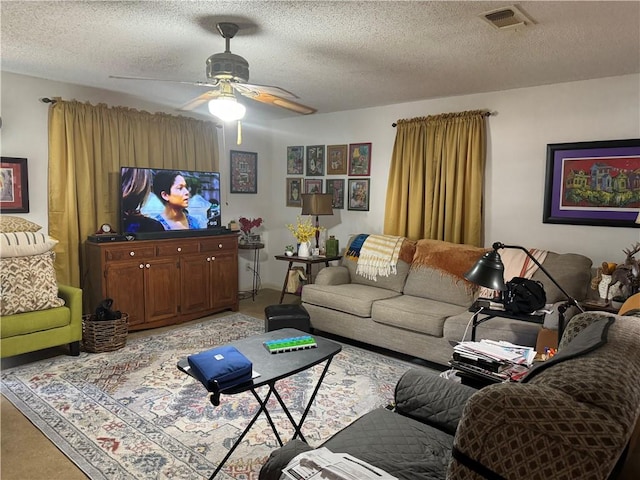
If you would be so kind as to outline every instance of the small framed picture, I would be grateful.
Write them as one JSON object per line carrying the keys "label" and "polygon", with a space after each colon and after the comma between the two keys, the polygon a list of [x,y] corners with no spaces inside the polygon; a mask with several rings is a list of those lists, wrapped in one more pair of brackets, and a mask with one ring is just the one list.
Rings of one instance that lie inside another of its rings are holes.
{"label": "small framed picture", "polygon": [[303,178],[286,178],[286,206],[291,207],[301,207],[302,205],[301,201],[302,187]]}
{"label": "small framed picture", "polygon": [[325,150],[325,145],[317,145],[315,146],[306,146],[306,176],[324,176]]}
{"label": "small framed picture", "polygon": [[371,143],[349,144],[349,176],[369,176],[371,169]]}
{"label": "small framed picture", "polygon": [[257,193],[257,153],[230,150],[230,168],[231,182],[230,193]]}
{"label": "small framed picture", "polygon": [[322,193],[323,184],[323,180],[321,179],[305,179],[304,182],[304,193]]}
{"label": "small framed picture", "polygon": [[28,183],[27,158],[1,157],[0,178],[0,210],[4,213],[29,213],[29,196]]}
{"label": "small framed picture", "polygon": [[335,209],[344,209],[344,199],[345,179],[326,179],[326,193],[332,193],[332,207]]}
{"label": "small framed picture", "polygon": [[370,179],[348,179],[348,210],[363,211],[369,211],[369,199]]}
{"label": "small framed picture", "polygon": [[345,143],[344,145],[331,145],[327,146],[327,175],[347,175],[347,166],[348,160],[347,151],[348,147]]}
{"label": "small framed picture", "polygon": [[304,175],[304,146],[287,146],[287,175]]}

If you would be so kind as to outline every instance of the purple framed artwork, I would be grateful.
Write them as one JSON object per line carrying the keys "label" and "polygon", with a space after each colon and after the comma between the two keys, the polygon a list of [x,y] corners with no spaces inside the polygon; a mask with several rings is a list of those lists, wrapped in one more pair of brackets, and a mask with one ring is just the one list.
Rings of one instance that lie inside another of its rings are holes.
{"label": "purple framed artwork", "polygon": [[27,162],[27,158],[1,157],[0,180],[0,211],[3,213],[29,213],[29,196],[28,183]]}
{"label": "purple framed artwork", "polygon": [[230,164],[231,184],[230,193],[257,193],[257,153],[230,150]]}
{"label": "purple framed artwork", "polygon": [[371,151],[372,143],[358,143],[349,145],[349,155],[348,176],[369,176],[371,171]]}
{"label": "purple framed artwork", "polygon": [[323,183],[323,179],[304,179],[304,193],[308,194],[311,193],[322,193]]}
{"label": "purple framed artwork", "polygon": [[635,223],[640,207],[640,139],[617,140],[552,144],[547,144],[547,159],[543,222],[547,223],[623,227],[639,227]]}

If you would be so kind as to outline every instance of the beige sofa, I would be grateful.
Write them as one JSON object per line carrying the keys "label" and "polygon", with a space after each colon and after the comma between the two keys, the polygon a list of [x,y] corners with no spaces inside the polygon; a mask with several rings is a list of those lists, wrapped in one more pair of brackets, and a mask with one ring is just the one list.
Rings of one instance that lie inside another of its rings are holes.
{"label": "beige sofa", "polygon": [[[302,291],[302,303],[309,313],[312,328],[437,363],[446,364],[451,358],[453,342],[461,341],[466,330],[465,340],[470,338],[470,322],[472,315],[469,308],[478,295],[478,290],[461,276],[486,250],[481,248],[429,240],[410,241],[405,239],[397,266],[397,273],[388,277],[378,276],[375,281],[356,273],[357,260],[344,256],[340,265],[324,268],[318,274],[313,284],[305,285]],[[544,267],[572,297],[581,300],[587,297],[591,275],[591,259],[578,254],[558,254],[550,251],[543,263]],[[534,346],[542,325],[497,317],[477,326],[477,339],[487,338]],[[545,328],[557,328],[557,307],[565,300],[564,296],[542,271],[538,270],[532,278],[543,283],[549,304],[554,304],[554,313],[546,316]],[[567,311],[567,321],[575,312]]]}

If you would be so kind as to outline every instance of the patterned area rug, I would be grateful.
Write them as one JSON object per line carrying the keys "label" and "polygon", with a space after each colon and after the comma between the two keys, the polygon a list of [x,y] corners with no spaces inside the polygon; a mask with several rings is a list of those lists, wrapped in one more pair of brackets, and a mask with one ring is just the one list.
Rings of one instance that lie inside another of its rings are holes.
{"label": "patterned area rug", "polygon": [[[176,369],[176,361],[191,354],[263,331],[263,321],[241,314],[232,314],[145,338],[129,339],[126,346],[118,351],[98,354],[81,353],[80,357],[62,356],[2,371],[2,393],[92,479],[193,479],[208,478],[259,407],[250,392],[232,396],[222,396],[219,408],[212,406],[202,385]],[[333,361],[303,427],[303,432],[311,446],[316,446],[367,411],[392,401],[395,384],[402,374],[415,365],[345,344]],[[265,418],[262,414],[216,478],[248,480],[257,479],[259,470],[269,454],[278,444]],[[321,365],[279,382],[277,388],[297,421],[321,373]],[[291,438],[294,430],[274,398],[268,408],[285,443]],[[267,386],[258,391],[264,397]]]}

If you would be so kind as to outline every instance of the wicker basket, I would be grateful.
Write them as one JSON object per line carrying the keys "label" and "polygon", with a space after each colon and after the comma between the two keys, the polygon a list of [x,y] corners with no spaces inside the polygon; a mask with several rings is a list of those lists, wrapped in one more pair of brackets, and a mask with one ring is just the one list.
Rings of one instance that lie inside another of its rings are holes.
{"label": "wicker basket", "polygon": [[83,315],[82,332],[82,339],[84,350],[88,352],[95,353],[114,351],[119,349],[125,346],[128,332],[128,314],[122,312],[122,318],[114,320],[95,320],[95,314]]}

